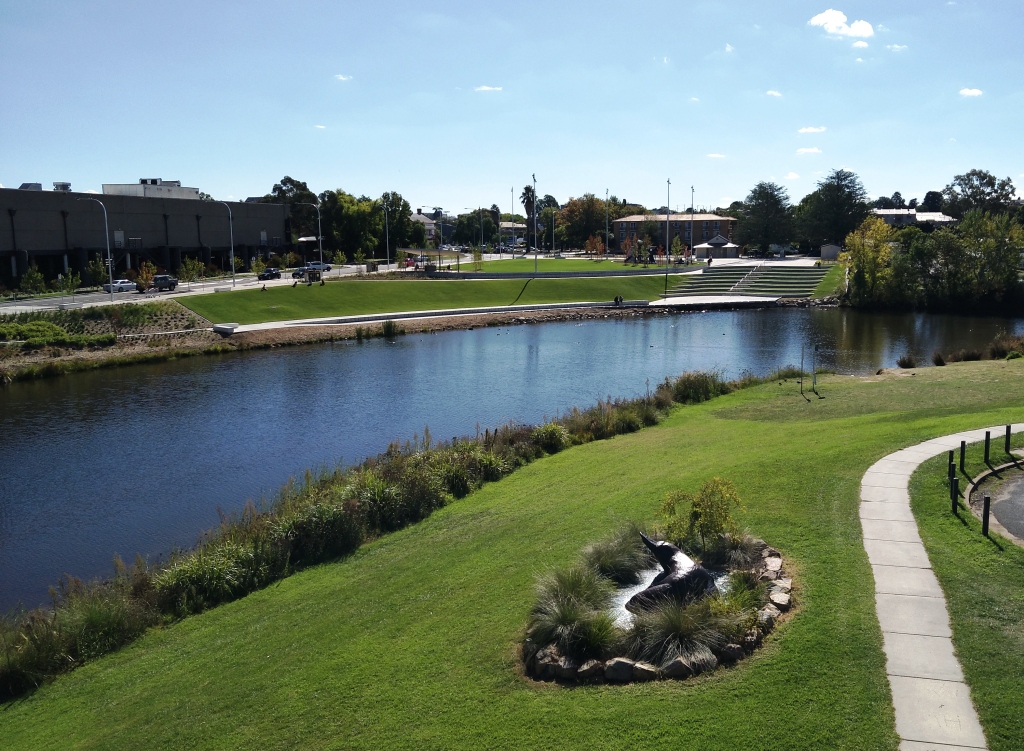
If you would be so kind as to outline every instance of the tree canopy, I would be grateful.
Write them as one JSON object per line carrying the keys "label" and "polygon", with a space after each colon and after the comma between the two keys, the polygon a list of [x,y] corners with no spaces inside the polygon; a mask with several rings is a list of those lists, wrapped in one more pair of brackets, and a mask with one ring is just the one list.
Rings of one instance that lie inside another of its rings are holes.
{"label": "tree canopy", "polygon": [[820,181],[816,190],[803,198],[796,210],[796,223],[801,238],[813,247],[832,242],[839,244],[864,221],[870,211],[866,192],[859,178],[854,173],[838,168]]}
{"label": "tree canopy", "polygon": [[[751,191],[742,205],[742,211],[738,211],[739,217],[735,240],[739,244],[757,246],[762,254],[767,252],[771,244],[786,244],[793,238],[793,211],[786,188],[771,182],[760,182]],[[736,207],[735,202],[730,208]]]}
{"label": "tree canopy", "polygon": [[1015,189],[1009,177],[1000,180],[985,170],[973,169],[966,173],[955,176],[942,192],[944,212],[960,220],[969,212],[976,210],[995,214],[1008,211],[1015,196]]}

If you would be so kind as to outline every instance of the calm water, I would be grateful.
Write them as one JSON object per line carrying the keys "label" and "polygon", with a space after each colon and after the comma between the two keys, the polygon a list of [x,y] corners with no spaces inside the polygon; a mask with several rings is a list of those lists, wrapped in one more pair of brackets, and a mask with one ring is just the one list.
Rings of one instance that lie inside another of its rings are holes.
{"label": "calm water", "polygon": [[605,396],[635,396],[668,375],[699,368],[718,368],[731,378],[746,370],[763,373],[778,365],[799,364],[801,345],[819,345],[821,364],[842,373],[863,373],[894,365],[897,356],[909,351],[926,363],[933,351],[986,346],[999,331],[1024,332],[1024,321],[936,316],[881,316],[834,310],[778,309],[690,314],[653,319],[561,323],[401,337],[395,342],[338,343],[178,361],[13,385],[0,390],[0,610],[44,602],[48,586],[66,572],[85,578],[109,575],[114,552],[128,560],[194,544],[200,532],[218,524],[218,510],[236,511],[250,498],[270,497],[290,477],[307,467],[357,461],[428,427],[435,438],[467,434],[511,420],[535,422],[573,405],[588,405]]}

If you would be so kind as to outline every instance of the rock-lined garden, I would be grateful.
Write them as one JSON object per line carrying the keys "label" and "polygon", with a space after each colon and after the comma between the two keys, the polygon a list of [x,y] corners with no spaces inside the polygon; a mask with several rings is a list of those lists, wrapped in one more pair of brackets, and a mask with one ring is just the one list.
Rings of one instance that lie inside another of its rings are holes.
{"label": "rock-lined garden", "polygon": [[686,679],[737,662],[758,648],[793,602],[793,583],[780,552],[761,540],[737,532],[729,508],[740,503],[730,483],[714,478],[695,495],[672,493],[662,506],[663,526],[651,533],[662,541],[652,540],[633,524],[622,528],[606,540],[586,547],[579,562],[541,577],[522,648],[523,671],[533,679],[571,683],[624,683],[666,679]]}

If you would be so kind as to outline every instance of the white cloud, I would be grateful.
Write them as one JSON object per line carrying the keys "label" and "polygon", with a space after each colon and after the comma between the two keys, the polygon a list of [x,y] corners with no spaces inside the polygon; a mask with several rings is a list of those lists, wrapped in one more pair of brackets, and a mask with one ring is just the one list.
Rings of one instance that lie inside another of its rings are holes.
{"label": "white cloud", "polygon": [[795,180],[800,178],[799,174],[791,171],[786,174],[784,179],[791,180]]}
{"label": "white cloud", "polygon": [[884,25],[882,24],[878,24],[876,28],[877,31],[882,32],[886,32],[890,31],[890,29]]}
{"label": "white cloud", "polygon": [[314,125],[314,128],[319,129],[326,129],[327,126],[323,125]]}
{"label": "white cloud", "polygon": [[669,59],[666,55],[664,58],[663,56],[663,64],[667,64],[669,63]]}
{"label": "white cloud", "polygon": [[725,47],[725,52],[729,53],[733,51],[734,49],[731,44],[727,43]]}
{"label": "white cloud", "polygon": [[699,102],[700,100],[700,99],[696,97],[692,97],[691,96],[690,101],[695,102]]}
{"label": "white cloud", "polygon": [[798,133],[804,134],[811,133],[821,133],[826,131],[828,129],[824,126],[806,126],[798,129]]}
{"label": "white cloud", "polygon": [[335,78],[340,81],[347,81],[352,80],[352,76],[343,74],[337,74],[336,73]]}
{"label": "white cloud", "polygon": [[99,191],[98,191],[94,189],[88,189],[83,192],[90,194],[99,194]]}
{"label": "white cloud", "polygon": [[782,97],[782,95],[779,91],[775,90],[768,90],[767,92],[766,90],[766,95],[774,97]]}
{"label": "white cloud", "polygon": [[710,153],[706,155],[709,158],[725,158],[725,154],[715,153]]}
{"label": "white cloud", "polygon": [[819,154],[823,152],[817,147],[802,147],[804,148],[799,148],[795,151],[798,155],[803,154]]}
{"label": "white cloud", "polygon": [[859,49],[865,48],[869,47],[868,43],[862,40],[854,42],[852,46]]}
{"label": "white cloud", "polygon": [[855,21],[851,24],[847,25],[847,16],[839,10],[829,9],[815,16],[809,21],[809,25],[822,27],[829,34],[835,36],[862,37],[866,38],[874,35],[874,30],[871,24],[863,20]]}
{"label": "white cloud", "polygon": [[975,88],[964,88],[959,91],[959,95],[966,97],[976,97],[981,96],[983,92],[979,89]]}
{"label": "white cloud", "polygon": [[863,58],[857,57],[859,58],[856,58],[855,62],[859,63],[863,63],[864,62]]}
{"label": "white cloud", "polygon": [[483,85],[475,87],[474,91],[483,92],[498,91],[502,91],[502,87],[494,87]]}
{"label": "white cloud", "polygon": [[907,45],[901,45],[896,44],[892,45],[887,45],[887,49],[894,52],[900,52],[908,49]]}

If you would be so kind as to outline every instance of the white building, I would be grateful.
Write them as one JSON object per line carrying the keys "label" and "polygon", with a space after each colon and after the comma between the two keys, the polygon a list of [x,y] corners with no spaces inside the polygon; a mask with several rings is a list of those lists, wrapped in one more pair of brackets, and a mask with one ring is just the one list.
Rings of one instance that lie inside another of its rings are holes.
{"label": "white building", "polygon": [[182,187],[180,181],[175,180],[171,181],[158,178],[143,178],[136,184],[102,184],[102,193],[108,195],[185,199],[200,200],[200,192],[197,188]]}
{"label": "white building", "polygon": [[872,213],[881,218],[889,225],[899,227],[925,223],[930,223],[936,225],[948,225],[955,222],[954,218],[939,212],[922,212],[915,209],[872,209]]}
{"label": "white building", "polygon": [[417,212],[411,215],[411,220],[418,222],[424,225],[426,236],[428,243],[434,241],[437,220],[433,217],[422,213],[422,209],[417,209]]}

